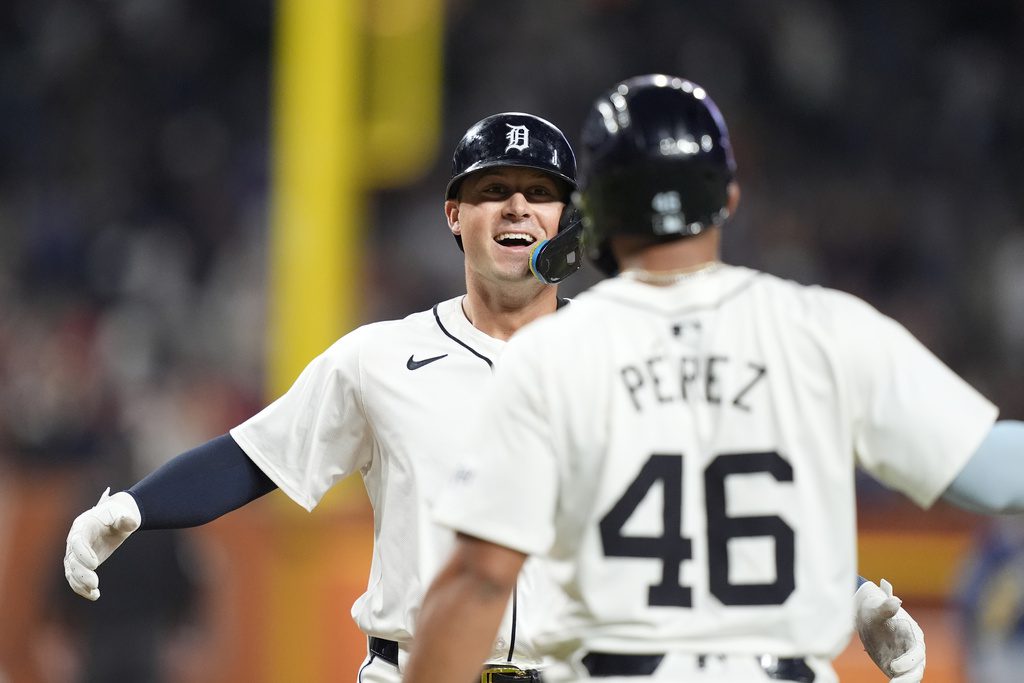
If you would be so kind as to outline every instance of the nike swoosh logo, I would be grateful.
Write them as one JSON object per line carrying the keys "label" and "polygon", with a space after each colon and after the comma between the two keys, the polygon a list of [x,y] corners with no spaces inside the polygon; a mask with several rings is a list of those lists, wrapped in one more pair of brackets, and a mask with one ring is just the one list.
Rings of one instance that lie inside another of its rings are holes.
{"label": "nike swoosh logo", "polygon": [[439,360],[447,356],[448,354],[441,355],[421,360],[414,360],[413,355],[410,355],[406,366],[408,370],[416,370],[435,361]]}

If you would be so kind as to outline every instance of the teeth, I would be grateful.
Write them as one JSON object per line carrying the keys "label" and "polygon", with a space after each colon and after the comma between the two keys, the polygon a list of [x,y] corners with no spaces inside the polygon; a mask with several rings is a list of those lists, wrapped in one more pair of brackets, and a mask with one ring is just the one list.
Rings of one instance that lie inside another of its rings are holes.
{"label": "teeth", "polygon": [[498,241],[513,239],[525,240],[529,245],[536,241],[534,237],[526,233],[516,232],[506,232],[498,235],[494,238]]}

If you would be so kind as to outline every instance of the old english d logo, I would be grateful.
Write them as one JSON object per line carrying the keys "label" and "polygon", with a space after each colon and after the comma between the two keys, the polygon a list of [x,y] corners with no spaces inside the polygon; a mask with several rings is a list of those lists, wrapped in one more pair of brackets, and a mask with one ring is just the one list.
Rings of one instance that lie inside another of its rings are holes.
{"label": "old english d logo", "polygon": [[506,134],[506,138],[508,141],[508,145],[505,150],[507,153],[510,149],[523,150],[529,146],[529,129],[524,125],[518,125],[506,124],[509,130]]}

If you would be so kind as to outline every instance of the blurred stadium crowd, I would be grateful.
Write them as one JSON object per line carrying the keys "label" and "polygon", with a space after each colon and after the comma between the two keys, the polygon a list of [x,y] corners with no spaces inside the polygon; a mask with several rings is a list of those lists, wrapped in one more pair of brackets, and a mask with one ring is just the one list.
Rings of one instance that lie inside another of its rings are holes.
{"label": "blurred stadium crowd", "polygon": [[[110,482],[129,482],[184,449],[222,432],[260,407],[270,140],[269,106],[273,4],[269,0],[11,1],[0,4],[0,528],[0,670],[13,682],[37,680],[11,665],[30,646],[36,615],[53,611],[67,622],[100,618],[66,603],[57,561],[69,521]],[[366,219],[367,265],[361,297],[364,320],[405,315],[461,290],[461,259],[445,229],[441,208],[449,151],[469,123],[498,110],[524,110],[549,118],[574,138],[584,110],[600,89],[625,76],[654,71],[684,75],[705,86],[729,118],[744,196],[739,214],[725,232],[726,260],[854,292],[907,325],[929,347],[1002,407],[1005,418],[1024,419],[1024,69],[1024,4],[992,0],[823,2],[576,0],[483,3],[449,0],[446,11],[443,127],[437,161],[416,184],[372,193]],[[134,561],[168,572],[184,595],[196,581],[171,534],[163,549],[135,549]],[[154,604],[109,605],[104,620],[117,622],[117,608],[168,624],[186,617],[188,600],[153,600]],[[565,288],[570,295],[595,279],[587,272]],[[84,680],[105,680],[101,661]]]}

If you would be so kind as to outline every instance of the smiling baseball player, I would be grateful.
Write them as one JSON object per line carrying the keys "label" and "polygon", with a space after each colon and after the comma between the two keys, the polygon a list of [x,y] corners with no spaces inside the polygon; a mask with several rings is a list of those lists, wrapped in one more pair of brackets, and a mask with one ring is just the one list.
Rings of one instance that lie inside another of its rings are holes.
{"label": "smiling baseball player", "polygon": [[[466,293],[403,319],[365,325],[344,336],[307,366],[286,394],[231,432],[176,458],[125,492],[107,496],[74,522],[68,538],[65,571],[72,588],[89,599],[99,598],[97,568],[132,530],[189,526],[205,523],[278,487],[309,511],[337,481],[356,472],[362,476],[374,513],[374,544],[367,590],[351,608],[355,621],[368,638],[368,655],[358,676],[361,683],[399,681],[423,592],[452,546],[453,533],[432,523],[430,512],[436,492],[449,477],[464,429],[507,338],[524,324],[561,306],[555,288],[534,276],[530,265],[534,247],[570,227],[564,207],[575,184],[575,157],[564,135],[548,121],[529,114],[510,112],[487,117],[469,129],[456,148],[443,206],[450,231],[465,254]],[[510,677],[504,670],[515,666],[517,680],[535,680],[540,658],[531,634],[558,604],[544,573],[526,571],[489,654],[494,683]],[[552,258],[548,281],[562,280],[576,268],[566,266]]]}

